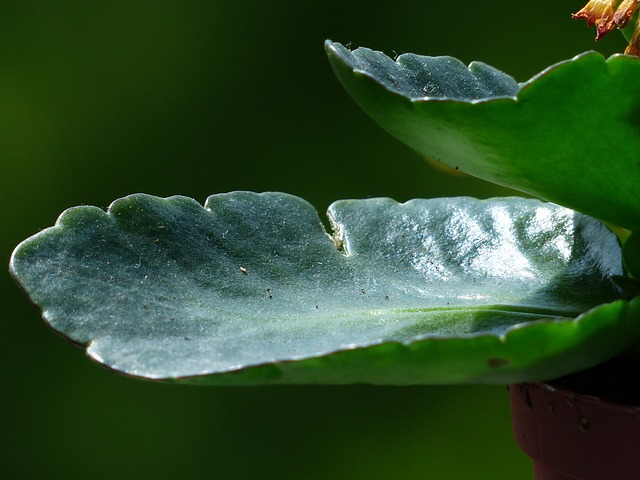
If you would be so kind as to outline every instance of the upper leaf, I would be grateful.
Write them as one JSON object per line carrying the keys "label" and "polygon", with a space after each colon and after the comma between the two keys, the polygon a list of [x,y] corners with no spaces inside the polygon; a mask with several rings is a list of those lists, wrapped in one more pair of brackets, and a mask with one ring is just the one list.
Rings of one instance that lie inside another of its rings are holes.
{"label": "upper leaf", "polygon": [[619,55],[606,59],[593,51],[555,65],[519,86],[508,76],[483,64],[473,63],[467,68],[450,57],[425,57],[409,54],[399,56],[395,62],[382,53],[362,48],[351,51],[339,44],[327,41],[326,50],[335,72],[347,90],[367,113],[394,136],[427,156],[489,181],[523,191],[633,230],[640,226],[640,57]]}
{"label": "upper leaf", "polygon": [[555,205],[517,198],[482,201],[467,198],[415,200],[402,205],[387,199],[336,202],[328,212],[336,233],[332,239],[325,232],[314,209],[302,200],[285,194],[236,192],[211,196],[204,207],[186,197],[159,198],[138,194],[114,202],[106,212],[94,207],[75,207],[62,214],[56,225],[23,242],[12,255],[11,271],[54,328],[87,348],[92,358],[129,375],[160,379],[203,376],[208,383],[265,383],[270,382],[343,383],[364,382],[393,384],[521,381],[555,376],[589,366],[611,356],[633,343],[640,334],[636,318],[640,304],[617,301],[580,316],[581,312],[619,297],[610,277],[621,274],[621,253],[615,236],[599,222]]}

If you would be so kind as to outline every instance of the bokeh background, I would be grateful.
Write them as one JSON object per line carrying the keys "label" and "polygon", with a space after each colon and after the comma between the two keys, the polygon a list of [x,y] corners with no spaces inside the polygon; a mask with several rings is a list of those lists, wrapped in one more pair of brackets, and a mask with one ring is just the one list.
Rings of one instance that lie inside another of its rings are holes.
{"label": "bokeh background", "polygon": [[[325,38],[395,53],[451,54],[467,62],[482,59],[523,81],[550,64],[594,47],[606,55],[624,49],[623,37],[614,33],[596,46],[592,31],[569,17],[582,6],[581,0],[518,2],[511,0],[442,2],[415,0],[330,2],[325,0],[224,1],[220,0],[26,1],[0,3],[0,197],[0,246],[5,263],[17,242],[52,224],[63,209],[83,203],[105,207],[116,198],[136,191],[159,195],[185,194],[203,202],[209,194],[234,190],[279,190],[305,197],[323,213],[334,199],[388,196],[403,201],[415,197],[466,195],[484,197],[509,193],[471,178],[452,177],[429,168],[417,155],[385,134],[357,108],[334,78],[322,49]],[[1,276],[1,363],[2,367],[0,477],[4,479],[64,478],[369,479],[530,479],[530,464],[511,439],[509,408],[504,386],[386,388],[369,386],[212,388],[156,384],[122,377],[89,361],[83,352],[52,332],[6,273]]]}

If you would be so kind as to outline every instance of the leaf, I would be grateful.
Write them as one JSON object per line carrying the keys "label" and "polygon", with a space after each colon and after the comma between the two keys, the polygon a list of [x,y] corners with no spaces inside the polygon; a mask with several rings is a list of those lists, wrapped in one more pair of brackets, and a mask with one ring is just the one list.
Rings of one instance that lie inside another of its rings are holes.
{"label": "leaf", "polygon": [[326,41],[326,50],[337,76],[359,105],[386,130],[406,144],[431,158],[483,179],[537,196],[632,230],[640,227],[640,57],[616,55],[606,60],[598,53],[589,52],[550,67],[519,86],[508,76],[484,64],[473,63],[467,68],[451,57],[426,57],[409,54],[400,55],[395,63],[382,53],[363,48],[351,51],[340,44]]}
{"label": "leaf", "polygon": [[[160,198],[139,194],[115,201],[106,212],[96,207],[75,207],[63,212],[56,225],[29,238],[16,248],[9,268],[51,326],[75,342],[86,346],[89,356],[120,372],[150,379],[181,379],[214,384],[273,383],[372,383],[391,384],[509,382],[556,376],[597,363],[631,345],[640,335],[638,302],[622,302],[610,276],[621,274],[621,254],[616,237],[599,222],[559,206],[518,198],[479,200],[464,198],[414,200],[401,205],[388,199],[338,201],[328,209],[335,234],[328,237],[314,208],[299,198],[279,193],[237,192],[210,196],[204,207],[188,197]],[[613,300],[585,314],[580,313]]]}
{"label": "leaf", "polygon": [[623,262],[626,269],[630,276],[637,280],[640,280],[640,231],[635,231],[628,237],[624,243],[623,250]]}

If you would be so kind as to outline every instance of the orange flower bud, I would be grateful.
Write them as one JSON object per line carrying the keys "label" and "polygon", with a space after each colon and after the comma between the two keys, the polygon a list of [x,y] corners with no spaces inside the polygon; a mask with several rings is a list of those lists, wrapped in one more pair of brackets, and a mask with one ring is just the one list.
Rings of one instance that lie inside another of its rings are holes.
{"label": "orange flower bud", "polygon": [[620,1],[621,0],[590,0],[580,11],[573,15],[573,18],[580,19],[586,19],[589,26],[595,25],[597,30],[596,41],[600,39],[617,26],[614,24],[615,8]]}
{"label": "orange flower bud", "polygon": [[636,0],[624,0],[619,6],[616,11],[613,20],[618,28],[624,28],[628,22],[631,18],[638,7],[639,2]]}
{"label": "orange flower bud", "polygon": [[[640,0],[590,0],[582,9],[573,15],[573,18],[580,19],[586,19],[589,26],[595,25],[597,30],[596,41],[600,40],[601,38],[615,28],[624,28],[631,19],[638,8]],[[626,54],[635,55],[640,56],[640,22],[637,21],[631,40],[625,51]]]}

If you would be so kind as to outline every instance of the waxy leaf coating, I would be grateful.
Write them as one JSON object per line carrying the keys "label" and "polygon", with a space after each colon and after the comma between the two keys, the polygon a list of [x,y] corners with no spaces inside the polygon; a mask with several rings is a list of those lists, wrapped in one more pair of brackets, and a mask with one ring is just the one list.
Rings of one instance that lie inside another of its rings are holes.
{"label": "waxy leaf coating", "polygon": [[346,89],[363,109],[386,130],[411,147],[431,158],[483,179],[537,196],[631,230],[640,229],[640,57],[616,55],[606,60],[598,53],[589,52],[550,67],[519,86],[511,77],[477,61],[468,67],[449,57],[429,57],[410,54],[400,55],[395,62],[382,53],[363,48],[351,51],[340,44],[327,41],[326,49],[333,68]]}
{"label": "waxy leaf coating", "polygon": [[329,217],[335,233],[329,237],[313,207],[299,198],[279,193],[237,192],[210,196],[204,207],[192,199],[178,196],[164,199],[138,193],[114,202],[106,212],[96,207],[75,207],[63,212],[56,225],[29,238],[15,249],[10,270],[53,328],[85,347],[92,358],[120,372],[144,378],[223,384],[280,383],[374,383],[391,384],[509,382],[553,377],[598,363],[631,345],[639,336],[637,303],[621,301],[612,277],[621,274],[621,254],[616,237],[598,221],[559,206],[520,198],[481,200],[466,198],[415,200],[402,204],[388,199],[344,200],[330,206]]}

